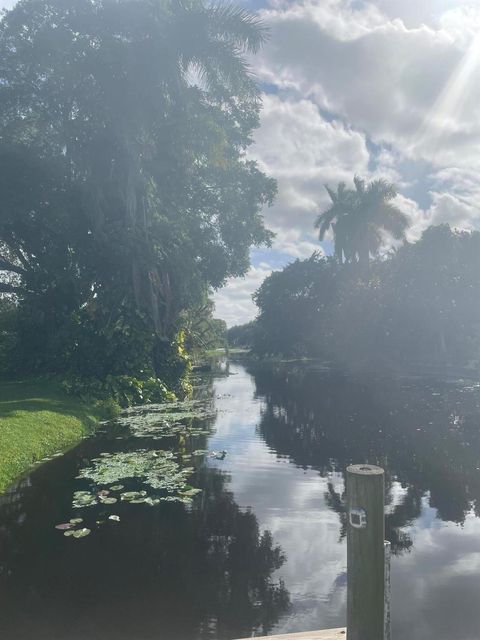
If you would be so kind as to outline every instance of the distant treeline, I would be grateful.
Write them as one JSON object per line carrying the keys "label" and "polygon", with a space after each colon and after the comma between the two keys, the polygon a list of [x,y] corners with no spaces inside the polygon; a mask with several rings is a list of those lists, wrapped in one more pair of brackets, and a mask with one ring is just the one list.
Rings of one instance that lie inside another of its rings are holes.
{"label": "distant treeline", "polygon": [[254,296],[259,312],[256,322],[229,330],[230,343],[249,345],[258,356],[315,356],[343,365],[359,367],[377,365],[395,367],[411,364],[466,364],[480,359],[480,232],[452,231],[448,225],[427,228],[418,242],[406,244],[386,257],[374,259],[367,269],[362,269],[358,262],[340,263],[338,259],[313,254],[309,259],[295,261],[266,279]]}

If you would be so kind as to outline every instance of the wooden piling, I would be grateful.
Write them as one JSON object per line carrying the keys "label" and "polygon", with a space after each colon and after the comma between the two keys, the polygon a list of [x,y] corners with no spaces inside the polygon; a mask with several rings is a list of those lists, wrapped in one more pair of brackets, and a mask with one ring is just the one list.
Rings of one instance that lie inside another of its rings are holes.
{"label": "wooden piling", "polygon": [[383,640],[385,621],[385,587],[384,516],[384,471],[380,467],[366,464],[348,466],[346,484],[347,496],[347,626],[348,640]]}

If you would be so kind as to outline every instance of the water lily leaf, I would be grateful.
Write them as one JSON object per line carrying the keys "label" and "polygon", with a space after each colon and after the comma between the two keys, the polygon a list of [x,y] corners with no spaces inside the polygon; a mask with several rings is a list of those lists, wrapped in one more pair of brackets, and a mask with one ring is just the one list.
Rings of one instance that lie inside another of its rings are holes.
{"label": "water lily leaf", "polygon": [[124,485],[118,484],[119,485],[114,485],[110,487],[110,490],[113,491],[119,491],[123,489],[124,487]]}
{"label": "water lily leaf", "polygon": [[55,525],[55,528],[59,530],[65,530],[69,529],[73,527],[73,524],[71,523],[63,523],[61,524]]}
{"label": "water lily leaf", "polygon": [[74,518],[69,520],[70,523],[76,525],[74,524],[78,524],[84,521],[83,520],[82,518]]}
{"label": "water lily leaf", "polygon": [[101,497],[109,495],[110,491],[108,490],[102,490],[98,492],[98,496],[103,496]]}
{"label": "water lily leaf", "polygon": [[192,497],[200,493],[202,493],[202,490],[197,488],[191,488],[181,493],[182,496],[191,497]]}
{"label": "water lily leaf", "polygon": [[192,436],[207,435],[211,432],[202,425],[195,424],[191,421],[202,421],[214,417],[216,413],[211,403],[206,400],[188,400],[134,407],[123,412],[122,416],[115,421],[117,425],[129,428],[133,437],[157,439],[176,436]]}
{"label": "water lily leaf", "polygon": [[71,529],[70,530],[66,530],[63,535],[67,537],[72,536],[74,535],[75,531],[76,530]]}
{"label": "water lily leaf", "polygon": [[91,493],[87,491],[76,491],[73,496],[73,507],[78,508],[90,506],[97,504],[96,496]]}
{"label": "water lily leaf", "polygon": [[121,499],[125,501],[131,501],[135,499],[142,498],[146,496],[146,492],[142,491],[131,491],[129,492],[125,492],[121,494]]}
{"label": "water lily leaf", "polygon": [[214,451],[210,452],[210,457],[220,460],[223,460],[227,454],[228,453],[224,450],[222,451],[218,451],[220,452]]}
{"label": "water lily leaf", "polygon": [[120,521],[120,517],[117,515],[111,515],[107,518],[110,520],[118,522]]}
{"label": "water lily leaf", "polygon": [[87,528],[81,528],[83,529],[76,530],[72,532],[73,537],[78,538],[82,538],[88,536],[91,532],[91,530]]}
{"label": "water lily leaf", "polygon": [[[193,488],[188,483],[188,478],[194,471],[194,467],[190,466],[181,467],[174,453],[164,450],[150,450],[140,449],[135,451],[125,452],[115,452],[110,455],[92,459],[91,465],[82,470],[80,474],[82,478],[88,479],[101,486],[106,484],[111,486],[110,490],[123,488],[123,484],[112,484],[122,479],[131,478],[139,481],[151,489],[158,491],[173,497],[177,494],[182,494],[180,501],[191,495],[183,493]],[[104,495],[106,490],[102,489],[98,494],[86,491],[75,491],[73,505],[77,507],[90,506],[97,504],[114,504],[116,498],[111,498]],[[127,491],[120,493],[121,501],[137,503],[146,502],[147,490]]]}
{"label": "water lily leaf", "polygon": [[203,450],[199,449],[192,452],[192,456],[202,456],[208,454],[208,450]]}

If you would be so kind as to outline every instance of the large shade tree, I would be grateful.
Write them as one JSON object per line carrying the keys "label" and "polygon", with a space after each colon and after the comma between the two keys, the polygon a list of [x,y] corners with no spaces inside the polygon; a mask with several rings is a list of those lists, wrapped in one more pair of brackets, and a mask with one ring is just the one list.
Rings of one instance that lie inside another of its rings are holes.
{"label": "large shade tree", "polygon": [[165,349],[177,330],[182,310],[202,301],[208,288],[220,286],[227,277],[243,275],[249,266],[249,246],[270,243],[270,233],[264,228],[261,208],[272,201],[276,185],[244,156],[259,118],[260,99],[244,56],[258,50],[266,32],[254,16],[230,6],[205,6],[201,0],[21,0],[0,22],[0,270],[9,276],[0,280],[0,288],[19,297],[23,349],[41,366],[75,366],[98,373],[133,373],[150,365],[159,369]]}
{"label": "large shade tree", "polygon": [[405,240],[405,232],[409,225],[408,218],[393,202],[397,195],[394,185],[382,179],[377,179],[367,184],[364,180],[355,175],[354,182],[355,189],[348,189],[343,181],[338,184],[336,191],[326,186],[331,202],[329,207],[318,215],[314,226],[319,229],[319,239],[323,240],[328,230],[333,232],[335,255],[339,262],[359,262],[363,267],[368,267],[370,256],[377,254],[389,236],[397,241]]}

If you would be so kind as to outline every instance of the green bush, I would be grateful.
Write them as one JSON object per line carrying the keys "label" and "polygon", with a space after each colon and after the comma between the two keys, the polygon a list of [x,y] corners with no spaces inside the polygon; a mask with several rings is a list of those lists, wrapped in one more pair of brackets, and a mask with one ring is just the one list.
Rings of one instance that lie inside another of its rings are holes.
{"label": "green bush", "polygon": [[116,376],[108,375],[104,381],[97,379],[85,379],[77,377],[69,377],[63,381],[62,385],[67,393],[78,396],[89,401],[97,401],[110,415],[106,417],[113,417],[117,412],[116,407],[127,407],[137,404],[159,403],[176,400],[176,395],[167,388],[163,381],[158,378],[152,377],[141,379],[126,375]]}

